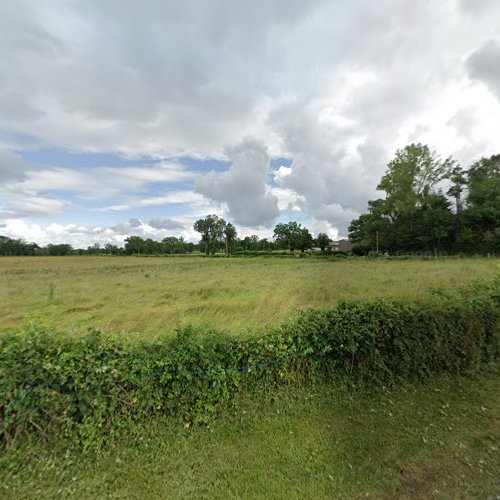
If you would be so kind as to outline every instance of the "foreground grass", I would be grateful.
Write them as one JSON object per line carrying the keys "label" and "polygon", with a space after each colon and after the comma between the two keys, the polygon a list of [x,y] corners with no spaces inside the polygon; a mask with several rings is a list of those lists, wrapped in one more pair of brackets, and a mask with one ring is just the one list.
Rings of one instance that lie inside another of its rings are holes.
{"label": "foreground grass", "polygon": [[363,497],[378,498],[497,498],[500,492],[500,369],[493,366],[474,378],[440,377],[425,384],[408,384],[392,389],[353,392],[324,385],[311,389],[296,389],[279,394],[273,402],[243,397],[236,411],[223,415],[208,427],[180,428],[170,420],[156,420],[134,430],[129,439],[115,443],[98,456],[85,456],[74,450],[66,450],[63,442],[33,443],[16,450],[9,450],[0,461],[0,498],[61,498],[72,496],[79,498],[343,498]]}
{"label": "foreground grass", "polygon": [[43,324],[78,333],[94,327],[106,332],[138,332],[142,335],[171,330],[186,323],[224,328],[232,332],[257,329],[279,322],[292,314],[298,308],[315,307],[320,308],[331,307],[342,299],[362,299],[378,297],[403,298],[419,298],[432,287],[460,285],[479,278],[490,277],[500,270],[500,259],[444,259],[425,261],[373,261],[362,259],[331,261],[312,259],[245,258],[219,259],[188,257],[168,258],[102,257],[14,257],[0,258],[0,331],[14,329],[34,320]]}

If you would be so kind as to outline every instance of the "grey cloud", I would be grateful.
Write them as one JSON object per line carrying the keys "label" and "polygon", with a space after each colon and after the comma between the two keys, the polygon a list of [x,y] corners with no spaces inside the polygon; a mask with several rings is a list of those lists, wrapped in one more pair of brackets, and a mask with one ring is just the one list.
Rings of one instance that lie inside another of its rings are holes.
{"label": "grey cloud", "polygon": [[500,99],[500,41],[496,40],[490,40],[484,44],[470,55],[465,63],[470,76],[482,82],[488,86],[492,92],[496,94],[497,98]]}
{"label": "grey cloud", "polygon": [[344,129],[333,124],[328,125],[320,122],[314,110],[295,105],[288,105],[276,112],[271,118],[273,127],[278,129],[284,140],[284,146],[294,159],[288,175],[277,176],[276,180],[280,186],[291,189],[301,196],[298,204],[304,212],[327,222],[344,234],[350,220],[365,208],[366,201],[373,193],[373,171],[361,162],[357,156],[353,156],[344,146],[347,141],[356,137],[356,130]]}
{"label": "grey cloud", "polygon": [[66,211],[68,204],[65,200],[56,199],[40,196],[25,194],[14,195],[0,191],[0,193],[5,201],[5,206],[0,205],[0,213],[5,217],[23,217],[54,216],[62,214]]}
{"label": "grey cloud", "polygon": [[0,214],[6,217],[56,216],[65,212],[69,204],[67,201],[53,197],[47,196],[42,192],[34,190],[26,190],[22,188],[23,184],[36,169],[41,167],[25,160],[14,153],[0,149]]}
{"label": "grey cloud", "polygon": [[161,219],[157,218],[155,219],[151,219],[147,224],[156,229],[173,230],[178,230],[183,228],[184,226],[178,222],[172,219],[168,218]]}
{"label": "grey cloud", "polygon": [[131,234],[136,235],[143,234],[144,230],[143,223],[139,219],[133,218],[125,222],[122,222],[111,227],[111,231],[118,234]]}
{"label": "grey cloud", "polygon": [[111,227],[110,230],[117,234],[122,234],[145,235],[151,232],[151,230],[157,230],[158,234],[166,230],[184,230],[186,225],[169,218],[160,219],[162,218],[153,219],[146,223],[137,218],[132,218],[125,222],[122,222]]}
{"label": "grey cloud", "polygon": [[128,225],[131,227],[135,228],[140,226],[143,224],[142,221],[136,218],[132,218],[128,221]]}
{"label": "grey cloud", "polygon": [[4,151],[0,150],[0,183],[2,184],[13,181],[19,180],[24,178],[30,166],[28,162],[25,162],[22,158],[15,154],[8,151]]}
{"label": "grey cloud", "polygon": [[269,163],[270,159],[266,147],[259,142],[248,139],[238,145],[227,149],[226,154],[233,163],[227,172],[220,174],[212,172],[197,179],[195,185],[195,191],[210,199],[227,205],[229,215],[238,224],[255,227],[270,225],[279,214],[278,199],[266,190],[267,181],[269,173]]}
{"label": "grey cloud", "polygon": [[[57,215],[65,211],[69,204],[63,200],[58,199],[52,194],[57,191],[74,192],[80,200],[115,198],[122,196],[130,198],[133,193],[142,195],[152,183],[174,183],[193,179],[193,174],[180,164],[160,161],[154,165],[118,167],[93,167],[86,170],[81,169],[45,166],[24,160],[13,153],[0,150],[0,190],[1,210],[12,217],[23,216],[38,216]],[[174,203],[179,191],[174,191],[163,199],[162,203]],[[147,206],[152,199],[141,195],[140,202]],[[191,198],[183,197],[190,202],[195,195],[190,191]]]}
{"label": "grey cloud", "polygon": [[496,7],[498,8],[498,0],[458,0],[459,5],[462,10],[468,13],[476,14],[487,13],[487,12],[491,13]]}
{"label": "grey cloud", "polygon": [[473,115],[470,110],[461,109],[454,115],[448,120],[447,124],[453,126],[457,131],[460,135],[472,142],[471,131],[476,121],[475,117]]}
{"label": "grey cloud", "polygon": [[[140,4],[113,1],[102,3],[69,3],[61,6],[25,1],[23,6],[1,6],[3,47],[15,47],[15,57],[0,57],[0,79],[8,89],[15,89],[19,102],[25,104],[24,129],[65,146],[86,149],[180,153],[216,151],[238,130],[244,129],[246,118],[261,98],[254,90],[256,81],[252,76],[273,66],[271,61],[261,64],[272,50],[274,41],[270,36],[270,29],[287,33],[321,2],[281,1],[256,5],[226,0],[209,3],[149,1]],[[16,114],[10,111],[2,124],[7,128]],[[3,30],[3,25],[16,27]]]}

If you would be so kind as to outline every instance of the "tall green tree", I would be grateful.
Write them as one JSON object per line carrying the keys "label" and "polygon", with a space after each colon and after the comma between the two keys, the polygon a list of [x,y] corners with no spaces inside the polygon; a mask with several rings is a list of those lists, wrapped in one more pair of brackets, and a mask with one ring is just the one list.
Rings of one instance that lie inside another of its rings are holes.
{"label": "tall green tree", "polygon": [[226,223],[223,232],[225,243],[225,256],[228,257],[232,252],[232,248],[237,236],[237,231],[235,227],[232,223]]}
{"label": "tall green tree", "polygon": [[442,161],[438,154],[426,145],[413,143],[401,149],[397,150],[394,159],[389,162],[386,171],[379,184],[377,189],[385,192],[384,207],[385,212],[393,221],[401,214],[409,214],[422,203],[423,197],[433,192],[437,183],[444,179],[455,163],[450,157]]}
{"label": "tall green tree", "polygon": [[313,241],[312,236],[307,229],[301,226],[301,224],[295,221],[289,221],[291,222],[277,224],[274,230],[274,240],[280,245],[292,251],[296,249],[304,250],[312,247]]}
{"label": "tall green tree", "polygon": [[220,218],[217,215],[213,214],[211,215],[207,215],[204,219],[200,219],[195,222],[193,226],[194,229],[201,234],[201,241],[200,243],[204,250],[206,255],[213,254],[219,249],[223,236],[226,223],[224,219]]}
{"label": "tall green tree", "polygon": [[128,236],[125,240],[125,246],[124,246],[126,254],[138,254],[145,253],[145,241],[141,237],[137,236]]}
{"label": "tall green tree", "polygon": [[436,253],[451,246],[452,240],[454,221],[454,216],[450,209],[450,203],[446,197],[440,193],[436,194],[431,194],[424,197],[421,205],[417,210],[415,214],[415,231],[414,236],[419,243],[418,247],[423,250],[432,251]]}
{"label": "tall green tree", "polygon": [[467,173],[468,188],[467,201],[467,207],[464,215],[468,226],[469,243],[472,247],[483,248],[487,251],[500,251],[500,155],[495,155],[488,158],[483,158],[471,166]]}
{"label": "tall green tree", "polygon": [[323,251],[328,248],[328,246],[331,241],[327,234],[325,233],[319,233],[317,237],[316,238],[316,243],[319,248]]}
{"label": "tall green tree", "polygon": [[460,240],[461,233],[463,225],[463,215],[464,203],[463,194],[467,184],[467,180],[464,171],[460,165],[456,164],[449,172],[448,177],[451,185],[446,194],[454,200],[455,209],[454,226],[454,243],[457,244]]}
{"label": "tall green tree", "polygon": [[[442,243],[449,240],[449,222],[451,214],[448,202],[437,190],[438,184],[449,176],[455,165],[454,159],[449,158],[442,160],[436,152],[425,145],[419,143],[409,145],[397,151],[394,158],[390,161],[377,189],[385,192],[385,197],[370,201],[368,205],[368,213],[351,222],[349,229],[349,236],[353,241],[372,249],[395,251],[400,250],[418,250],[441,247]],[[433,226],[431,213],[438,217]]]}

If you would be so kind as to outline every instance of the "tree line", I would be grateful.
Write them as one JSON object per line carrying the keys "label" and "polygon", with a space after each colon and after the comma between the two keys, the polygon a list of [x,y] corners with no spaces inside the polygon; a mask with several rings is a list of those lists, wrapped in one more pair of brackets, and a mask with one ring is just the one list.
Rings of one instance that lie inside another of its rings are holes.
{"label": "tree line", "polygon": [[242,238],[238,238],[237,231],[233,224],[216,215],[212,214],[195,221],[193,228],[199,233],[201,238],[198,243],[188,242],[182,237],[168,236],[159,241],[138,236],[128,236],[124,241],[124,247],[109,243],[102,246],[97,243],[86,248],[74,248],[69,244],[50,244],[42,246],[19,239],[13,239],[6,236],[0,236],[0,255],[7,256],[102,255],[156,255],[189,254],[195,252],[199,252],[211,255],[218,253],[224,253],[227,257],[235,252],[257,252],[283,250],[293,251],[297,250],[304,251],[316,246],[325,251],[329,248],[330,238],[324,233],[320,233],[315,240],[308,229],[295,221],[277,224],[272,239],[261,238],[257,235],[252,235]]}
{"label": "tree line", "polygon": [[385,196],[368,202],[368,211],[352,221],[349,227],[349,238],[355,245],[355,252],[360,253],[371,251],[395,253],[419,251],[457,253],[498,253],[500,249],[500,155],[483,158],[464,169],[451,157],[444,159],[426,145],[418,143],[409,145],[397,151],[394,158],[388,163],[386,171],[377,187]]}
{"label": "tree line", "polygon": [[[248,236],[242,239],[238,239],[236,229],[233,224],[216,215],[212,214],[196,221],[193,227],[202,236],[198,247],[207,255],[222,251],[228,256],[235,251],[248,251],[299,250],[304,251],[313,247],[316,243],[308,229],[294,220],[287,223],[280,223],[275,226],[272,241],[265,238],[261,239],[256,235]],[[326,234],[322,233],[318,237],[322,244],[326,241],[325,248],[330,240]]]}

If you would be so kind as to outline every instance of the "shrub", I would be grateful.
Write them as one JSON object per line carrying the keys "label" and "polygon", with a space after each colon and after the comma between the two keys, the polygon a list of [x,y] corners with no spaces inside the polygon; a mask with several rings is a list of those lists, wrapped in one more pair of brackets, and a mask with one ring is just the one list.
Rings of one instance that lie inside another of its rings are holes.
{"label": "shrub", "polygon": [[233,256],[243,256],[256,257],[260,256],[281,257],[293,257],[295,253],[285,250],[281,251],[271,250],[245,250],[241,249],[232,253]]}
{"label": "shrub", "polygon": [[468,373],[480,368],[481,364],[497,358],[499,353],[499,279],[491,283],[474,286],[462,292],[437,290],[430,291],[430,300],[412,303],[379,300],[353,303],[345,302],[328,311],[309,310],[299,313],[296,318],[258,337],[244,340],[227,338],[222,332],[189,328],[180,329],[174,338],[160,338],[154,341],[130,341],[116,337],[105,337],[94,331],[80,338],[73,338],[37,327],[22,332],[5,334],[0,337],[0,440],[5,444],[33,431],[43,434],[58,430],[74,438],[87,449],[100,447],[106,436],[120,433],[133,420],[160,414],[174,415],[183,422],[205,422],[222,404],[233,402],[234,395],[241,389],[260,391],[280,385],[323,377],[355,384],[390,384],[402,379],[425,378],[434,372]]}

